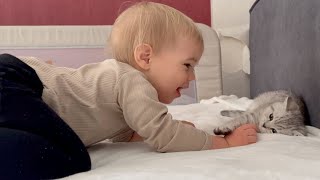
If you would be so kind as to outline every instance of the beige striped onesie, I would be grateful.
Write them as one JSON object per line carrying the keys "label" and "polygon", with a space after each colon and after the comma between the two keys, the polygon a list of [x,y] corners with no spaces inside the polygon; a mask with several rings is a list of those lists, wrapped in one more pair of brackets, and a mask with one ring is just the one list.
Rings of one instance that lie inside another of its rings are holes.
{"label": "beige striped onesie", "polygon": [[209,134],[173,119],[166,106],[159,102],[157,92],[142,73],[127,64],[110,59],[97,63],[88,64],[76,69],[54,66],[32,57],[18,57],[24,62],[33,68],[38,75],[44,86],[42,98],[76,133],[87,147],[88,146],[106,139],[111,139],[115,142],[130,140],[134,131],[144,138],[144,141],[160,152],[200,150],[205,150],[211,147],[212,139]]}

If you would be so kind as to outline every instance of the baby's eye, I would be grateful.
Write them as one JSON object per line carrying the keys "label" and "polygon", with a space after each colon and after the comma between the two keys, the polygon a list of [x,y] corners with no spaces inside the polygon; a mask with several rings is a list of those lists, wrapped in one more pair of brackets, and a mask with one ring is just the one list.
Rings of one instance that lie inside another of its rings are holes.
{"label": "baby's eye", "polygon": [[192,68],[191,64],[185,63],[184,65],[189,69],[191,66]]}
{"label": "baby's eye", "polygon": [[273,114],[272,112],[269,116],[269,120],[272,121],[273,119]]}
{"label": "baby's eye", "polygon": [[277,131],[273,128],[271,128],[272,133],[277,133]]}

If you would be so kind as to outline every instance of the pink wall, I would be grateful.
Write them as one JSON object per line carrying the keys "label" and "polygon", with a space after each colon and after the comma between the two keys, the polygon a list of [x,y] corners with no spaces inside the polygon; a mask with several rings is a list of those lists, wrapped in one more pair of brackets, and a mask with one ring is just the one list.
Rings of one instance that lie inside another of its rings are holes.
{"label": "pink wall", "polygon": [[[123,2],[135,2],[139,0],[126,0],[0,0],[0,25],[109,25],[113,23],[121,7],[124,7],[129,4]],[[194,21],[206,24],[210,26],[211,25],[210,0],[151,0],[153,1],[169,5],[183,12],[194,20]]]}

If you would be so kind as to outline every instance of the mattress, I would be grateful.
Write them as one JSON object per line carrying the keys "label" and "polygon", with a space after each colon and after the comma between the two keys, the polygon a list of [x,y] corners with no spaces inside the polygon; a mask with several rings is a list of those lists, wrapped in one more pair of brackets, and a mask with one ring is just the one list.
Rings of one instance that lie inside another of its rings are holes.
{"label": "mattress", "polygon": [[[232,179],[247,180],[253,179],[266,180],[274,179],[281,180],[285,180],[320,179],[320,173],[318,169],[320,166],[320,130],[314,127],[308,126],[309,136],[294,137],[277,134],[258,134],[258,142],[250,145],[225,149],[188,152],[162,153],[157,153],[146,144],[142,142],[128,143],[118,143],[112,144],[106,141],[97,144],[88,149],[92,160],[92,170],[87,172],[76,174],[62,179],[76,180],[95,179],[137,179],[141,180],[146,179],[166,179],[185,180],[189,179],[206,180],[228,180]],[[204,130],[212,134],[212,128],[228,120],[219,115],[219,112],[224,109],[245,109],[251,104],[252,100],[245,98],[238,98],[235,96],[222,96],[204,100],[196,104],[172,106],[167,106],[175,119],[189,119],[199,128]]]}

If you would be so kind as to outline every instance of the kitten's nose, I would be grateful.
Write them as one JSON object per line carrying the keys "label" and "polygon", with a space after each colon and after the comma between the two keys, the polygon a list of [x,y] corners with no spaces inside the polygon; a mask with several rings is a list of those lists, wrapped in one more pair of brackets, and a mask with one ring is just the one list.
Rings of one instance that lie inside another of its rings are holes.
{"label": "kitten's nose", "polygon": [[266,128],[265,123],[263,123],[262,127]]}

